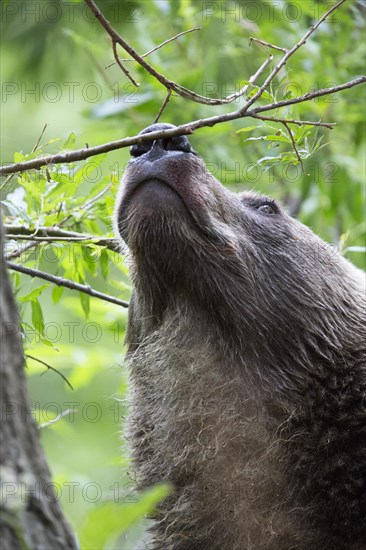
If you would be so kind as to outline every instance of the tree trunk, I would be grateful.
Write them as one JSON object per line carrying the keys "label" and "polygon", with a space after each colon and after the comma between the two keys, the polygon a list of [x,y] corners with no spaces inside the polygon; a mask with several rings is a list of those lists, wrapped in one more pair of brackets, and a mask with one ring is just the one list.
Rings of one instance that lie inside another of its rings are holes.
{"label": "tree trunk", "polygon": [[4,234],[0,219],[0,243],[1,247],[0,272],[1,357],[0,361],[1,383],[0,397],[1,403],[1,423],[0,427],[1,503],[0,536],[2,550],[71,550],[79,548],[76,540],[63,514],[54,491],[50,473],[40,442],[39,432],[31,413],[30,399],[27,392],[26,379],[23,366],[24,361],[17,309],[6,271],[3,255]]}

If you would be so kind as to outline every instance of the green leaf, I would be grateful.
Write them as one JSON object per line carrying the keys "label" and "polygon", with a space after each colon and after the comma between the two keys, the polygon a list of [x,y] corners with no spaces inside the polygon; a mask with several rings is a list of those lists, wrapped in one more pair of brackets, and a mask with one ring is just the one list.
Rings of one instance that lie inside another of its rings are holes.
{"label": "green leaf", "polygon": [[[275,98],[274,97],[271,93],[267,91],[263,91],[261,95],[261,99],[266,99],[272,102],[274,102]],[[257,85],[247,96],[247,99],[250,99],[258,92],[259,88]]]}
{"label": "green leaf", "polygon": [[35,299],[31,301],[32,321],[33,324],[35,328],[38,332],[42,334],[44,330],[44,322],[42,310],[41,306],[37,298],[35,298]]}
{"label": "green leaf", "polygon": [[74,132],[71,132],[68,137],[67,139],[62,146],[62,149],[74,149],[76,140],[76,137]]}
{"label": "green leaf", "polygon": [[299,162],[295,153],[290,152],[283,154],[281,157],[281,163],[291,163],[298,164],[298,162]]}
{"label": "green leaf", "polygon": [[89,241],[85,241],[90,243],[89,245],[84,243],[80,245],[83,261],[84,266],[90,273],[94,274],[96,270],[98,262],[99,247],[92,245],[93,241],[92,239]]}
{"label": "green leaf", "polygon": [[[255,165],[259,165],[264,164],[271,162],[271,163],[280,161],[281,157],[263,156],[265,157],[260,158],[255,164]],[[254,168],[254,164],[253,166],[249,168],[249,170]]]}
{"label": "green leaf", "polygon": [[102,249],[101,251],[100,258],[100,262],[102,274],[105,279],[108,277],[109,273],[109,258],[106,249]]}
{"label": "green leaf", "polygon": [[53,173],[51,177],[56,184],[50,185],[46,193],[46,196],[48,199],[57,195],[59,199],[61,194],[65,192],[66,196],[72,195],[75,191],[75,187],[73,179],[69,175],[60,173]]}
{"label": "green leaf", "polygon": [[245,127],[240,129],[236,131],[237,134],[247,132],[249,132],[258,128],[260,128],[264,126],[262,125],[253,125],[251,126]]}
{"label": "green leaf", "polygon": [[291,143],[291,141],[289,137],[285,137],[280,135],[268,135],[263,138],[265,141],[280,142]]}
{"label": "green leaf", "polygon": [[252,137],[248,138],[242,142],[245,143],[251,141],[263,141],[265,138],[265,136],[260,136],[256,137]]}
{"label": "green leaf", "polygon": [[12,286],[15,290],[15,294],[17,292],[20,286],[21,282],[20,273],[16,272],[9,272],[9,274],[11,278]]}
{"label": "green leaf", "polygon": [[268,100],[272,102],[276,101],[275,100],[274,96],[269,92],[268,91],[264,91],[262,94],[261,98],[267,99]]}
{"label": "green leaf", "polygon": [[37,299],[41,294],[44,290],[46,288],[50,285],[49,284],[45,284],[38,287],[29,293],[18,298],[21,302],[26,303],[32,301],[37,301]]}
{"label": "green leaf", "polygon": [[64,287],[60,286],[54,286],[53,290],[52,291],[52,299],[54,304],[57,304],[61,298],[62,295],[64,291]]}
{"label": "green leaf", "polygon": [[80,243],[73,243],[74,245],[72,249],[72,263],[70,267],[74,272],[67,276],[72,278],[81,284],[85,284],[85,262],[83,256],[83,245]]}
{"label": "green leaf", "polygon": [[47,146],[57,142],[61,142],[61,138],[51,138],[51,139],[39,146],[38,151],[42,150],[43,149]]}
{"label": "green leaf", "polygon": [[54,349],[58,349],[56,348],[55,348],[54,343],[48,340],[42,336],[41,335],[40,339],[42,343],[48,346],[53,348]]}
{"label": "green leaf", "polygon": [[15,163],[20,162],[24,160],[25,160],[25,156],[22,153],[18,152],[14,152],[14,161]]}
{"label": "green leaf", "polygon": [[318,151],[319,150],[323,148],[328,145],[329,145],[329,142],[322,144],[322,142],[325,136],[323,135],[324,136],[320,136],[318,140],[313,144],[312,148],[312,152]]}
{"label": "green leaf", "polygon": [[80,297],[80,300],[82,308],[86,317],[87,318],[88,318],[90,311],[90,297],[89,295],[84,293],[85,292],[81,292],[79,293]]}
{"label": "green leaf", "polygon": [[38,198],[41,196],[39,184],[38,184],[33,180],[26,176],[18,178],[19,184],[23,187],[34,196]]}
{"label": "green leaf", "polygon": [[312,128],[310,128],[306,126],[301,126],[294,130],[294,138],[297,144],[303,143],[302,142],[306,136],[307,136],[312,133]]}
{"label": "green leaf", "polygon": [[12,202],[7,200],[2,200],[0,202],[6,206],[8,208],[11,215],[17,217],[22,221],[26,221],[28,226],[28,227],[33,225],[33,222],[31,218],[25,211],[25,210],[19,207]]}
{"label": "green leaf", "polygon": [[89,512],[83,525],[79,533],[81,546],[85,550],[101,550],[112,547],[112,542],[116,540],[119,535],[123,533],[138,521],[143,519],[146,515],[151,512],[158,503],[170,493],[170,489],[168,485],[158,485],[145,492],[137,502],[126,502],[122,504],[115,502],[107,502],[94,508]]}
{"label": "green leaf", "polygon": [[86,180],[90,180],[91,177],[94,171],[98,169],[100,165],[106,157],[105,153],[94,156],[79,168],[74,177],[75,184],[78,186],[82,182]]}

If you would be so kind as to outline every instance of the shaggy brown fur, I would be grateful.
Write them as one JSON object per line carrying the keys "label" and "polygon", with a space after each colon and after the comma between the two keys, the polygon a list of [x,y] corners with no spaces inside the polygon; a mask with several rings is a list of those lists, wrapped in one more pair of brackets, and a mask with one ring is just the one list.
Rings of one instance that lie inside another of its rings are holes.
{"label": "shaggy brown fur", "polygon": [[[143,487],[168,479],[176,490],[161,504],[155,518],[153,548],[161,550],[357,550],[366,549],[366,431],[365,294],[363,274],[271,200],[250,192],[232,194],[213,178],[184,136],[131,147],[134,158],[126,169],[116,210],[117,229],[129,248],[134,289],[129,317],[128,336],[132,407],[130,426],[136,468]],[[171,126],[155,124],[144,132]]]}

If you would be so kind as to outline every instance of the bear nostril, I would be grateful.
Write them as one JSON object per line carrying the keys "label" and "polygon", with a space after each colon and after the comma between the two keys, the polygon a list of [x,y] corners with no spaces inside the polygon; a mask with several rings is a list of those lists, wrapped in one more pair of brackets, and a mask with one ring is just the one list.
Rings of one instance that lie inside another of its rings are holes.
{"label": "bear nostril", "polygon": [[193,150],[189,142],[188,138],[184,135],[180,136],[176,136],[168,140],[165,141],[167,141],[166,148],[168,150],[176,150],[186,152],[193,152]]}
{"label": "bear nostril", "polygon": [[[153,148],[159,148],[164,151],[180,151],[190,153],[188,152],[195,153],[194,152],[186,136],[177,136],[170,138],[164,138],[152,141],[149,141],[131,146],[130,151],[131,156],[136,157],[142,156]],[[175,128],[176,126],[169,124],[154,124],[141,131],[139,135],[143,135],[147,133]]]}
{"label": "bear nostril", "polygon": [[137,157],[141,156],[146,153],[150,150],[152,146],[152,142],[148,141],[140,144],[135,144],[130,147],[130,155],[133,157]]}

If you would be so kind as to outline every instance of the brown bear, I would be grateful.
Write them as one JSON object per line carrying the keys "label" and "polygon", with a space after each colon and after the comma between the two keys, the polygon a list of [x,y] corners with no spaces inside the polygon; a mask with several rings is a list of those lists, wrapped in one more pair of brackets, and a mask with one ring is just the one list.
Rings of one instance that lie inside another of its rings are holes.
{"label": "brown bear", "polygon": [[[126,169],[116,207],[116,228],[129,249],[133,287],[127,335],[132,407],[129,424],[135,468],[142,488],[164,481],[172,483],[172,493],[158,507],[152,529],[152,547],[161,550],[366,550],[366,450],[365,275],[268,197],[249,192],[234,194],[222,186],[210,173],[184,136],[141,143],[130,148],[133,157]],[[154,124],[141,133],[173,127],[167,124]]]}

